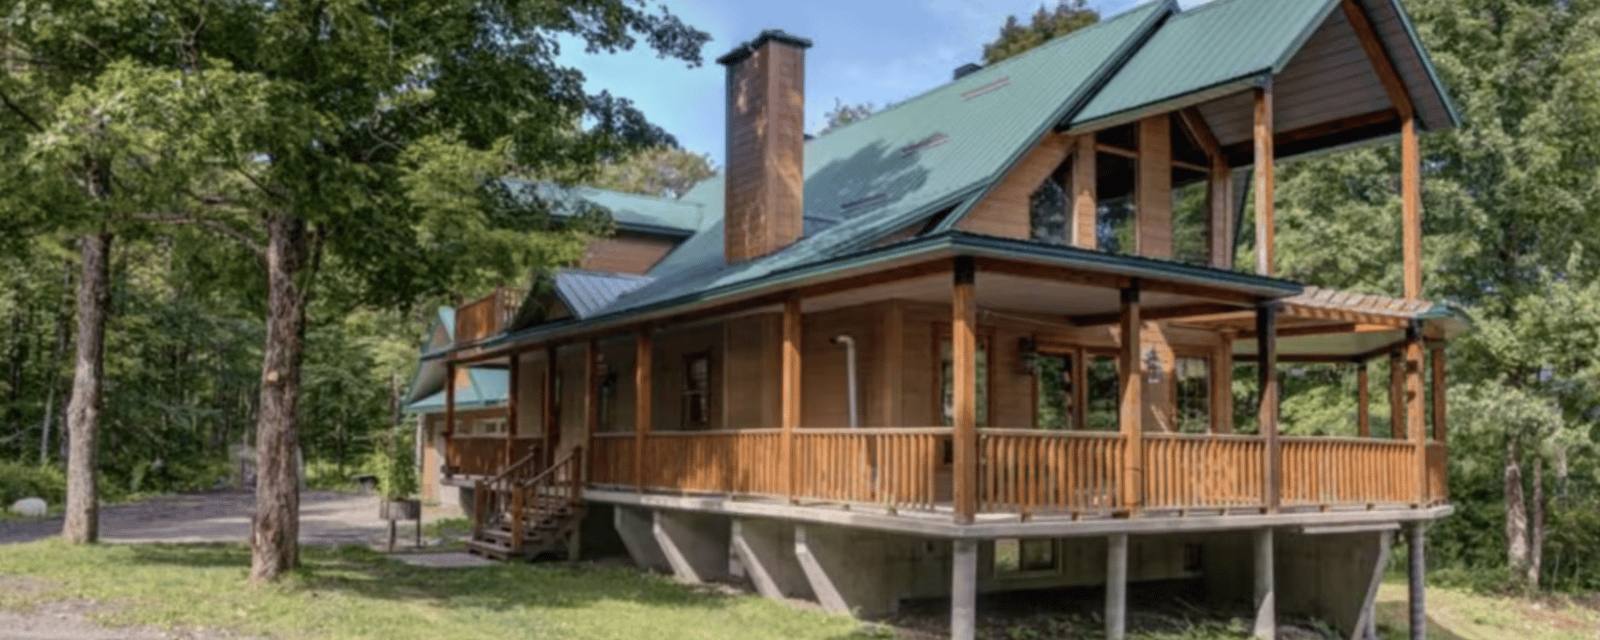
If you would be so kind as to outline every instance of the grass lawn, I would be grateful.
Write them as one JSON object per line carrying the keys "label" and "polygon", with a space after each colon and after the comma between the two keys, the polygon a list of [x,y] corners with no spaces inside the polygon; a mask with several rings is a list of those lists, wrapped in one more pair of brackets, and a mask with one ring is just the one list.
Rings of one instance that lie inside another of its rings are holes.
{"label": "grass lawn", "polygon": [[585,639],[849,639],[878,635],[855,620],[802,610],[752,595],[726,595],[676,584],[665,578],[630,569],[546,564],[523,564],[447,569],[431,569],[398,564],[364,548],[302,548],[302,568],[280,584],[256,588],[247,585],[248,550],[238,545],[105,545],[74,547],[52,540],[0,547],[0,574],[37,579],[47,588],[32,593],[0,592],[0,608],[23,609],[40,600],[90,599],[111,604],[91,616],[109,626],[140,624],[218,628],[277,638],[364,639],[536,638]]}
{"label": "grass lawn", "polygon": [[[1429,621],[1429,640],[1503,640],[1513,638],[1536,638],[1540,640],[1600,640],[1600,597],[1590,598],[1586,603],[1563,598],[1529,599],[1481,595],[1453,588],[1429,587],[1426,595]],[[1381,587],[1378,604],[1379,628],[1387,628],[1386,638],[1397,640],[1405,638],[1408,621],[1407,589],[1403,582],[1389,582]]]}

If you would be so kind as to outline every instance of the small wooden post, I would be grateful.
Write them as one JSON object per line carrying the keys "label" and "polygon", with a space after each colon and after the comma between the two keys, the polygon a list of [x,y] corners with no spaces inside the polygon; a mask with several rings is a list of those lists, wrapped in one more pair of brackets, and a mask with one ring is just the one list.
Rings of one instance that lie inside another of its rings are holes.
{"label": "small wooden post", "polygon": [[1143,397],[1144,373],[1141,342],[1142,326],[1139,282],[1135,281],[1121,291],[1121,324],[1120,328],[1121,352],[1121,395],[1119,409],[1119,422],[1125,445],[1122,475],[1122,505],[1131,515],[1142,509],[1143,493]]}
{"label": "small wooden post", "polygon": [[1448,440],[1446,368],[1446,356],[1444,347],[1436,346],[1432,349],[1433,425],[1433,439],[1441,445],[1447,444]]}
{"label": "small wooden post", "polygon": [[780,363],[780,409],[781,419],[780,452],[781,458],[780,465],[785,495],[793,500],[796,494],[797,452],[794,442],[794,432],[801,420],[801,382],[802,300],[797,294],[785,300],[781,324]]}
{"label": "small wooden post", "polygon": [[1357,363],[1358,407],[1358,435],[1363,438],[1371,436],[1370,423],[1370,384],[1368,366],[1365,360]]}
{"label": "small wooden post", "polygon": [[546,345],[544,352],[544,373],[541,388],[541,419],[543,430],[543,456],[545,468],[551,465],[555,462],[556,449],[560,438],[560,427],[557,423],[558,417],[556,410],[557,396],[556,381],[559,374],[556,344]]}
{"label": "small wooden post", "polygon": [[971,257],[955,258],[953,265],[952,300],[952,422],[955,519],[957,523],[971,523],[978,507],[978,439],[976,429],[976,342],[975,265]]}
{"label": "small wooden post", "polygon": [[1264,476],[1265,484],[1265,505],[1268,513],[1276,513],[1280,507],[1281,497],[1281,453],[1279,447],[1279,389],[1277,373],[1277,308],[1271,304],[1263,304],[1257,308],[1256,321],[1258,364],[1258,391],[1259,395],[1258,418],[1259,431],[1265,442]]}
{"label": "small wooden post", "polygon": [[1073,152],[1072,183],[1072,245],[1079,248],[1092,249],[1097,248],[1097,215],[1098,208],[1096,154],[1096,133],[1090,132],[1077,137]]}
{"label": "small wooden post", "polygon": [[1126,636],[1127,586],[1129,538],[1126,532],[1108,535],[1107,570],[1105,589],[1105,633],[1107,640],[1123,640]]}
{"label": "small wooden post", "polygon": [[1416,504],[1420,506],[1428,502],[1427,435],[1423,378],[1423,338],[1421,324],[1414,322],[1407,332],[1406,355],[1405,387],[1407,409],[1406,413],[1408,433],[1415,446],[1415,458]]}
{"label": "small wooden post", "polygon": [[1274,275],[1275,207],[1275,162],[1273,103],[1273,85],[1270,77],[1254,92],[1254,143],[1257,274],[1269,276]]}
{"label": "small wooden post", "polygon": [[444,434],[446,449],[444,468],[446,477],[453,475],[455,470],[453,464],[456,459],[456,444],[454,438],[456,423],[455,398],[456,394],[456,364],[452,361],[446,361],[446,379],[445,400],[446,404]]}
{"label": "small wooden post", "polygon": [[520,362],[519,353],[512,353],[509,357],[509,389],[507,399],[507,420],[505,438],[504,465],[508,468],[516,459],[514,448],[516,435],[518,431],[519,413],[520,378]]}
{"label": "small wooden post", "polygon": [[634,390],[634,420],[635,432],[634,445],[633,478],[638,490],[642,492],[645,488],[645,449],[648,435],[652,429],[652,377],[653,339],[650,327],[646,326],[639,329],[635,345]]}

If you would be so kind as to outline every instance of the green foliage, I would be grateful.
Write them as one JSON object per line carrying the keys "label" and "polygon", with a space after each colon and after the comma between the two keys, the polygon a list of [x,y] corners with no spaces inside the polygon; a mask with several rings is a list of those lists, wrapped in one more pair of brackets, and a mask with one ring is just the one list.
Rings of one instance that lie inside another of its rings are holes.
{"label": "green foliage", "polygon": [[608,162],[600,166],[594,179],[590,181],[593,186],[611,190],[672,199],[680,198],[697,184],[715,175],[716,171],[709,154],[692,152],[669,146],[660,146],[633,153],[623,160]]}
{"label": "green foliage", "polygon": [[0,509],[8,509],[13,502],[28,497],[36,497],[44,499],[50,506],[58,506],[63,503],[66,487],[65,476],[59,468],[51,466],[39,466],[18,462],[0,460]]}
{"label": "green foliage", "polygon": [[825,135],[835,130],[866,118],[876,111],[874,103],[844,104],[841,99],[836,98],[834,107],[824,114],[824,127],[817,132],[818,136]]}
{"label": "green foliage", "polygon": [[414,444],[414,431],[402,424],[377,434],[377,447],[368,457],[363,466],[364,471],[377,477],[379,494],[386,499],[396,499],[414,497],[418,490]]}
{"label": "green foliage", "polygon": [[1058,37],[1063,36],[1098,22],[1100,18],[1098,11],[1088,6],[1087,0],[1059,0],[1054,9],[1048,9],[1042,3],[1027,25],[1023,25],[1015,15],[1008,16],[996,39],[984,45],[982,57],[985,63],[990,65],[1020,54]]}

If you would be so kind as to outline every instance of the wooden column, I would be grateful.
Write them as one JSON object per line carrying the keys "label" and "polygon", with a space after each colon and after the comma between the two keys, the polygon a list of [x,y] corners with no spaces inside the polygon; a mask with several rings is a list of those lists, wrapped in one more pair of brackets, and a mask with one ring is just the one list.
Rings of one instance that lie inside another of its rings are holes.
{"label": "wooden column", "polygon": [[1167,113],[1139,120],[1137,142],[1139,152],[1136,175],[1136,254],[1147,257],[1170,258],[1173,252],[1171,119]]}
{"label": "wooden column", "polygon": [[584,432],[583,439],[578,445],[583,448],[584,461],[583,466],[585,470],[593,468],[593,459],[595,448],[593,441],[598,429],[598,380],[600,352],[597,339],[592,338],[584,343],[583,360],[583,381],[584,386],[583,417]]}
{"label": "wooden column", "polygon": [[1405,391],[1407,432],[1415,447],[1415,487],[1416,504],[1421,505],[1427,503],[1427,433],[1423,376],[1423,337],[1420,323],[1414,323],[1407,333],[1405,376]]}
{"label": "wooden column", "polygon": [[1270,276],[1274,275],[1275,205],[1273,94],[1272,82],[1270,78],[1254,93],[1254,143],[1257,274]]}
{"label": "wooden column", "polygon": [[1195,106],[1179,111],[1180,119],[1198,145],[1206,154],[1209,168],[1207,182],[1209,263],[1212,268],[1232,270],[1234,258],[1234,216],[1231,168],[1219,142],[1201,112]]}
{"label": "wooden column", "polygon": [[1404,362],[1400,351],[1390,352],[1389,362],[1390,368],[1390,385],[1389,394],[1391,414],[1391,439],[1398,440],[1406,440],[1404,415],[1406,404],[1404,397]]}
{"label": "wooden column", "polygon": [[551,344],[544,348],[544,373],[541,388],[541,420],[543,433],[544,467],[553,464],[560,439],[560,426],[556,424],[558,417],[556,410],[557,396],[556,381],[558,374],[557,345]]}
{"label": "wooden column", "polygon": [[634,481],[639,491],[643,491],[645,487],[645,449],[648,435],[652,428],[652,372],[653,342],[651,330],[648,326],[639,329],[636,339],[634,377],[634,428],[635,426],[633,473]]}
{"label": "wooden column", "polygon": [[781,322],[780,359],[780,471],[785,487],[785,495],[793,499],[797,489],[795,479],[797,473],[793,431],[799,426],[801,415],[801,379],[802,301],[798,296],[791,296],[785,302]]}
{"label": "wooden column", "polygon": [[1414,115],[1403,120],[1401,133],[1402,163],[1403,257],[1404,297],[1411,300],[1422,299],[1422,277],[1421,256],[1422,248],[1421,209],[1421,162],[1416,120]]}
{"label": "wooden column", "polygon": [[1091,132],[1077,137],[1075,146],[1073,150],[1071,215],[1072,245],[1080,248],[1097,249],[1097,200],[1096,135]]}
{"label": "wooden column", "polygon": [[445,423],[443,432],[446,447],[444,465],[446,477],[454,474],[454,469],[451,464],[455,457],[454,452],[456,446],[454,436],[456,421],[455,401],[456,389],[456,366],[454,362],[447,360],[446,365],[445,398]]}
{"label": "wooden column", "polygon": [[1358,436],[1365,438],[1371,436],[1370,423],[1370,386],[1368,366],[1366,362],[1362,361],[1357,364],[1358,401],[1357,405],[1358,415]]}
{"label": "wooden column", "polygon": [[1211,363],[1211,404],[1212,432],[1218,434],[1229,434],[1233,432],[1233,404],[1232,385],[1234,361],[1233,356],[1233,345],[1234,336],[1228,331],[1219,336],[1219,343],[1214,351]]}
{"label": "wooden column", "polygon": [[509,390],[507,398],[507,421],[505,439],[504,465],[508,467],[517,460],[514,450],[519,418],[520,372],[520,353],[512,353],[509,357]]}
{"label": "wooden column", "polygon": [[1448,440],[1446,366],[1446,358],[1444,346],[1435,346],[1432,350],[1431,364],[1432,368],[1433,439],[1441,445],[1447,444]]}
{"label": "wooden column", "polygon": [[1120,359],[1121,391],[1119,410],[1119,422],[1125,446],[1122,472],[1122,506],[1132,514],[1142,509],[1143,485],[1143,426],[1144,374],[1141,342],[1142,326],[1139,284],[1136,279],[1130,286],[1121,291]]}
{"label": "wooden column", "polygon": [[959,257],[954,260],[952,290],[952,423],[955,521],[959,523],[972,523],[978,504],[978,441],[976,429],[976,339],[975,266],[971,257]]}
{"label": "wooden column", "polygon": [[1258,363],[1258,419],[1259,431],[1265,442],[1264,453],[1265,505],[1268,513],[1277,513],[1281,501],[1281,457],[1279,447],[1278,421],[1279,417],[1279,389],[1277,371],[1277,308],[1271,304],[1263,304],[1257,308],[1256,323]]}

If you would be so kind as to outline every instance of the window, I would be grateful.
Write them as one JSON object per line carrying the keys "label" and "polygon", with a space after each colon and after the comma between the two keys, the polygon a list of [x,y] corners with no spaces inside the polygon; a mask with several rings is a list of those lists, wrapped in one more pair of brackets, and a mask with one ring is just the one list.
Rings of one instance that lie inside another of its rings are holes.
{"label": "window", "polygon": [[1182,169],[1173,169],[1174,179],[1172,222],[1173,260],[1194,264],[1208,264],[1210,259],[1209,248],[1209,235],[1210,229],[1208,196],[1209,192],[1205,174]]}
{"label": "window", "polygon": [[[988,339],[980,335],[977,341],[976,367],[976,427],[988,427]],[[953,362],[951,342],[947,336],[941,343],[941,376],[940,380],[942,425],[949,426],[953,424]]]}
{"label": "window", "polygon": [[1036,401],[1035,428],[1050,430],[1067,430],[1075,428],[1077,423],[1073,381],[1074,358],[1070,355],[1038,355],[1035,366]]}
{"label": "window", "polygon": [[611,431],[615,428],[618,377],[615,371],[608,369],[601,372],[598,387],[599,395],[597,409],[598,428],[602,431]]}
{"label": "window", "polygon": [[709,428],[712,410],[711,397],[711,356],[708,351],[685,356],[685,386],[683,396],[683,424],[685,428]]}
{"label": "window", "polygon": [[1211,403],[1211,387],[1210,362],[1207,358],[1191,356],[1178,356],[1174,362],[1175,406],[1175,426],[1180,433],[1206,433],[1210,431]]}
{"label": "window", "polygon": [[1084,429],[1094,431],[1116,431],[1120,429],[1119,417],[1121,385],[1118,373],[1118,364],[1116,356],[1105,354],[1088,354],[1086,371],[1087,398]]}
{"label": "window", "polygon": [[1071,155],[1067,160],[1060,164],[1050,177],[1044,180],[1030,198],[1030,236],[1032,240],[1051,244],[1066,245],[1071,242],[1071,201],[1070,197],[1071,171]]}
{"label": "window", "polygon": [[1056,545],[1053,539],[996,539],[993,566],[994,574],[999,577],[1055,572],[1060,564]]}

